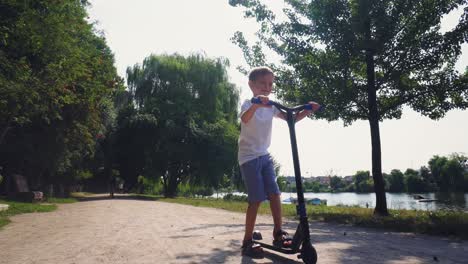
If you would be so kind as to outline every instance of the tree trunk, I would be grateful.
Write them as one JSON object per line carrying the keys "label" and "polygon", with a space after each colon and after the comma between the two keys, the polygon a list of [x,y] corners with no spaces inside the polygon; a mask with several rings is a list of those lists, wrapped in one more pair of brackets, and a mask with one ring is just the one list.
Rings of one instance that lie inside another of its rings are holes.
{"label": "tree trunk", "polygon": [[116,180],[114,176],[112,174],[110,177],[109,186],[110,198],[113,199],[114,197],[115,190]]}
{"label": "tree trunk", "polygon": [[58,197],[63,198],[67,197],[66,196],[66,194],[65,187],[63,183],[60,183],[58,186]]}
{"label": "tree trunk", "polygon": [[109,189],[110,198],[114,198],[115,188],[116,183],[116,179],[113,174],[112,171],[112,169],[109,163],[107,162],[105,162],[104,174],[106,179],[107,179],[109,185]]}
{"label": "tree trunk", "polygon": [[172,174],[168,176],[168,179],[166,187],[164,191],[164,196],[167,197],[172,198],[176,196],[177,189],[178,183],[177,179],[177,175],[173,174]]}
{"label": "tree trunk", "polygon": [[384,216],[388,215],[385,191],[381,165],[382,164],[381,157],[381,146],[379,126],[379,114],[377,104],[377,100],[375,80],[374,54],[370,32],[370,25],[368,22],[366,36],[366,41],[369,45],[366,49],[366,64],[368,101],[370,130],[371,134],[372,156],[372,174],[374,182],[374,188],[376,195],[376,206],[373,214]]}
{"label": "tree trunk", "polygon": [[7,197],[10,194],[11,190],[11,175],[9,173],[5,172],[3,175],[4,177],[3,182],[4,180],[4,193]]}
{"label": "tree trunk", "polygon": [[48,184],[47,187],[46,194],[47,192],[47,197],[54,197],[55,193],[54,195],[54,185],[52,184]]}
{"label": "tree trunk", "polygon": [[11,127],[9,126],[9,122],[6,127],[4,129],[3,128],[1,133],[0,136],[0,145],[2,144],[5,137],[9,129],[10,131]]}

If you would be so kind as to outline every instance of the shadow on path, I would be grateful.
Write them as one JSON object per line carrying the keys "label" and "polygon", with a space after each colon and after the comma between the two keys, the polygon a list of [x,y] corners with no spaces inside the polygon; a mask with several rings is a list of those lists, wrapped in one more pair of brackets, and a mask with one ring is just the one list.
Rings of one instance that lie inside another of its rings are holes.
{"label": "shadow on path", "polygon": [[177,257],[178,260],[185,260],[196,259],[197,261],[192,263],[224,263],[229,262],[229,258],[234,258],[241,257],[241,264],[262,263],[292,264],[303,263],[300,261],[296,261],[286,257],[280,254],[275,254],[269,251],[265,250],[264,259],[258,260],[253,259],[248,257],[241,256],[240,241],[238,240],[230,240],[229,245],[229,249],[213,249],[212,253],[204,254],[182,254]]}

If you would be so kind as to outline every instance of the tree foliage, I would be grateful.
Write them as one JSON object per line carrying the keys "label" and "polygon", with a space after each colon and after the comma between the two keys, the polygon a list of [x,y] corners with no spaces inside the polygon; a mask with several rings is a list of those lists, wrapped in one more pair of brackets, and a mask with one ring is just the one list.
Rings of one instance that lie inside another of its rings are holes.
{"label": "tree foliage", "polygon": [[396,193],[405,191],[405,187],[404,174],[399,170],[395,169],[391,171],[391,172],[388,179],[389,185],[389,189],[388,187],[389,192],[396,192]]}
{"label": "tree foliage", "polygon": [[371,178],[370,176],[370,172],[368,171],[358,171],[354,176],[354,190],[357,192],[363,192],[363,193],[367,192],[371,192],[372,190],[373,183]]}
{"label": "tree foliage", "polygon": [[65,1],[16,1],[10,0],[0,2],[0,159],[7,175],[14,172],[25,174],[35,185],[40,186],[45,182],[66,183],[73,181],[84,161],[92,158],[96,141],[96,135],[104,130],[108,113],[113,107],[113,93],[122,89],[123,85],[115,70],[113,55],[102,36],[98,34],[87,20],[86,1],[69,0]]}
{"label": "tree foliage", "polygon": [[345,185],[341,177],[336,176],[332,176],[330,179],[330,187],[332,191],[337,191],[346,186],[343,185]]}
{"label": "tree foliage", "polygon": [[463,155],[455,154],[448,157],[441,157],[437,155],[432,158],[429,162],[429,168],[440,190],[445,192],[450,191],[464,191],[465,178],[468,173],[467,157]]}

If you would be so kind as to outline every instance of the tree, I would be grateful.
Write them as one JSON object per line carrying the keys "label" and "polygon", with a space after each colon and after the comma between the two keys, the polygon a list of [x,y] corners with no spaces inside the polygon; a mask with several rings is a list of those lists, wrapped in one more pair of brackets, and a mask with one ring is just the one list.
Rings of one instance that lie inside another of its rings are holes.
{"label": "tree", "polygon": [[389,183],[389,192],[394,192],[398,193],[400,192],[404,192],[405,188],[404,179],[404,175],[401,171],[397,169],[393,169],[390,174],[388,179]]}
{"label": "tree", "polygon": [[[468,10],[466,9],[457,26],[444,34],[439,31],[442,16],[467,4],[468,0],[437,1],[427,0],[421,1],[385,0],[342,0],[336,1],[314,0],[310,1],[298,0],[286,0],[288,7],[284,10],[285,18],[281,20],[259,0],[230,0],[230,5],[242,5],[246,8],[245,17],[254,17],[261,25],[257,34],[260,40],[251,48],[241,32],[237,32],[232,40],[240,46],[249,65],[268,64],[276,71],[279,97],[289,102],[300,103],[313,99],[327,106],[327,110],[317,116],[331,120],[342,119],[346,126],[359,119],[370,121],[372,160],[372,172],[376,197],[375,214],[388,215],[381,164],[381,152],[379,122],[385,119],[401,118],[403,105],[407,105],[419,112],[434,119],[442,118],[446,112],[454,108],[465,109],[468,105],[468,74],[460,75],[453,66],[461,53],[461,46],[468,38]],[[282,58],[281,64],[267,63],[263,50],[266,46]]]}
{"label": "tree", "polygon": [[372,188],[370,184],[372,183],[370,177],[370,172],[368,171],[359,171],[354,175],[354,179],[355,191],[358,192],[370,192]]}
{"label": "tree", "polygon": [[409,168],[405,171],[404,175],[407,177],[410,176],[419,176],[419,172],[413,169]]}
{"label": "tree", "polygon": [[467,192],[468,192],[468,172],[466,172],[464,178],[464,190],[462,191]]}
{"label": "tree", "polygon": [[404,174],[405,178],[405,184],[407,192],[412,193],[419,192],[423,192],[427,191],[428,187],[426,183],[418,171],[414,170],[415,169],[408,168],[405,172]]}
{"label": "tree", "polygon": [[[311,182],[304,182],[304,190],[308,192],[319,192],[326,191],[327,187],[323,185],[319,182],[318,181],[315,181]],[[294,191],[295,193],[296,189],[294,186]]]}
{"label": "tree", "polygon": [[438,187],[442,190],[446,190],[448,189],[445,182],[443,181],[442,176],[443,171],[442,173],[443,168],[448,161],[447,157],[441,157],[437,155],[435,155],[430,159],[428,163],[431,174],[435,180],[436,183]]}
{"label": "tree", "polygon": [[337,176],[332,176],[330,179],[330,187],[332,191],[338,191],[339,189],[344,187],[344,184],[342,178]]}
{"label": "tree", "polygon": [[280,190],[281,191],[283,192],[290,191],[286,188],[288,187],[288,183],[285,177],[281,176],[277,177],[277,183]]}
{"label": "tree", "polygon": [[115,92],[123,88],[122,81],[115,71],[113,55],[106,43],[104,37],[95,32],[92,24],[88,23],[86,9],[87,1],[34,1],[1,1],[0,6],[0,159],[5,169],[6,177],[12,173],[21,173],[28,177],[28,181],[35,188],[42,189],[46,183],[60,184],[64,187],[73,183],[86,161],[91,160],[95,150],[96,136],[104,130],[107,111],[112,105],[112,98]]}
{"label": "tree", "polygon": [[454,192],[459,191],[463,191],[464,177],[464,169],[462,164],[458,158],[457,156],[452,156],[444,166],[442,169],[442,176],[443,180],[447,185],[448,188],[445,190]]}
{"label": "tree", "polygon": [[276,176],[279,177],[281,168],[281,164],[273,157],[272,156],[272,160],[275,173]]}
{"label": "tree", "polygon": [[370,177],[368,180],[361,182],[358,186],[357,192],[368,193],[373,191],[373,185],[374,187],[373,181]]}
{"label": "tree", "polygon": [[[235,86],[228,82],[226,70],[229,61],[222,59],[210,59],[198,54],[185,57],[176,54],[172,55],[152,55],[146,58],[143,62],[127,69],[128,88],[134,99],[136,113],[152,116],[157,120],[151,141],[147,141],[142,149],[144,158],[138,168],[144,167],[145,176],[161,179],[165,196],[171,197],[176,195],[179,184],[186,183],[217,187],[222,181],[224,176],[233,174],[237,165],[237,149],[238,127],[237,114],[238,92]],[[134,178],[136,174],[130,170],[126,173],[134,173],[130,178]]]}
{"label": "tree", "polygon": [[437,191],[437,187],[438,188],[434,178],[429,168],[425,166],[422,166],[419,171],[419,173],[421,176],[423,180],[426,187],[426,191],[430,191],[429,192],[433,191]]}
{"label": "tree", "polygon": [[[159,139],[158,130],[158,119],[153,115],[145,113],[138,113],[130,108],[120,113],[119,123],[115,135],[115,141],[111,146],[115,152],[114,156],[116,167],[121,171],[121,177],[125,182],[125,188],[129,190],[133,188],[137,182],[139,175],[144,175],[151,179],[158,178],[158,172],[153,171],[152,161],[151,157],[157,154],[154,148]],[[106,167],[108,173],[112,170],[113,166],[109,163]]]}
{"label": "tree", "polygon": [[409,175],[405,177],[405,180],[407,192],[412,193],[421,192],[425,192],[426,190],[425,183],[422,178],[418,175],[413,174],[409,174]]}
{"label": "tree", "polygon": [[435,155],[429,162],[429,168],[435,180],[440,191],[448,192],[451,191],[463,191],[464,182],[464,178],[466,173],[466,163],[467,157],[455,153],[447,157],[443,157]]}

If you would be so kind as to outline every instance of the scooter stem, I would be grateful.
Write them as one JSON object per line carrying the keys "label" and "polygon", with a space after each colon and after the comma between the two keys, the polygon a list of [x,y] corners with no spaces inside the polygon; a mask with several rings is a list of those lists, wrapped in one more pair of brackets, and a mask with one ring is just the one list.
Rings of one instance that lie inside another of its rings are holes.
{"label": "scooter stem", "polygon": [[286,121],[287,121],[290,133],[290,138],[293,158],[293,162],[295,175],[296,186],[297,198],[298,203],[296,206],[297,213],[300,218],[300,224],[302,228],[303,234],[303,240],[307,242],[310,241],[310,236],[307,216],[302,183],[302,178],[300,168],[298,153],[297,143],[295,129],[295,120],[293,115],[293,111],[288,110],[286,113]]}

